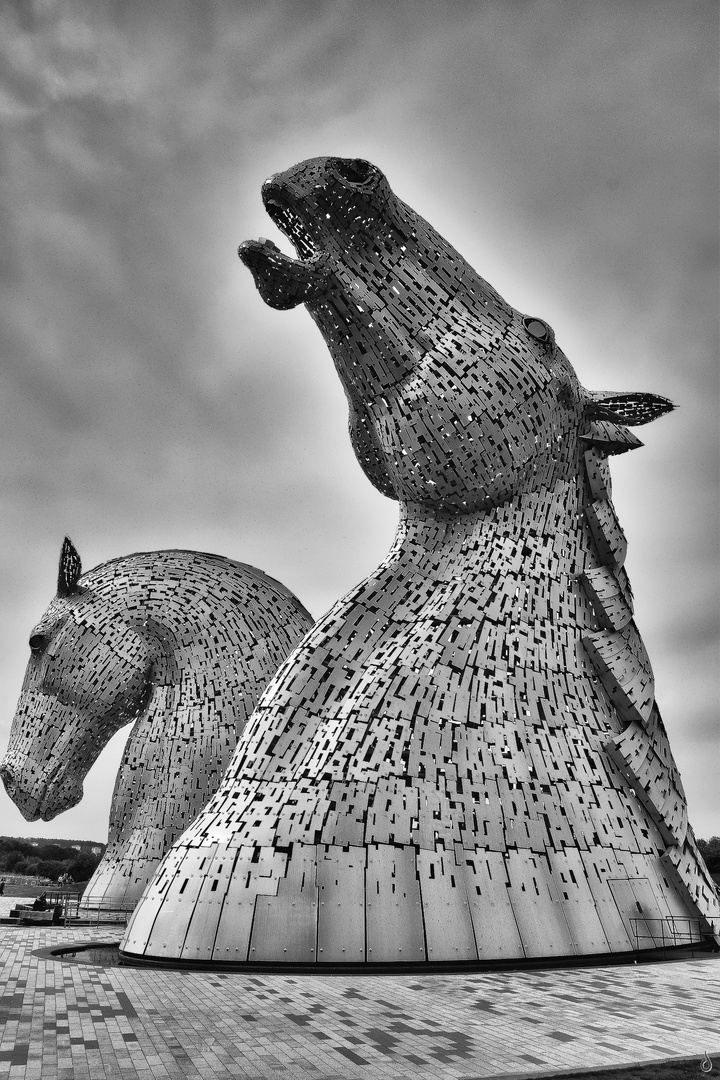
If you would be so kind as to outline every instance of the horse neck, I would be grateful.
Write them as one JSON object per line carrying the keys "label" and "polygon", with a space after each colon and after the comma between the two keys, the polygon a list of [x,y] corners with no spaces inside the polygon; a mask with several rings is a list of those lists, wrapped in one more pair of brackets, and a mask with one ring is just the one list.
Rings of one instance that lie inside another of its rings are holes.
{"label": "horse neck", "polygon": [[[117,778],[111,806],[108,844],[116,842],[143,819],[144,815],[157,819],[162,817],[162,804],[167,796],[169,775],[178,778],[177,788],[183,787],[179,778],[187,777],[186,793],[197,787],[194,778],[197,771],[222,771],[217,748],[231,738],[234,745],[237,736],[235,709],[222,707],[229,701],[229,693],[225,692],[231,681],[231,665],[220,663],[224,634],[216,628],[223,623],[222,612],[213,611],[211,619],[202,609],[201,596],[174,597],[171,606],[166,598],[159,595],[149,602],[141,620],[142,629],[151,640],[153,657],[152,688],[147,705],[136,721],[128,739]],[[178,812],[168,805],[166,818],[177,817]]]}
{"label": "horse neck", "polygon": [[520,493],[497,507],[460,515],[438,514],[420,504],[401,504],[400,520],[394,544],[380,569],[394,574],[414,566],[419,571],[439,579],[462,578],[469,586],[495,580],[507,591],[511,582],[518,588],[529,580],[550,582],[578,575],[592,560],[592,541],[585,522],[584,506],[587,496],[582,475],[569,480],[557,481],[551,489]]}

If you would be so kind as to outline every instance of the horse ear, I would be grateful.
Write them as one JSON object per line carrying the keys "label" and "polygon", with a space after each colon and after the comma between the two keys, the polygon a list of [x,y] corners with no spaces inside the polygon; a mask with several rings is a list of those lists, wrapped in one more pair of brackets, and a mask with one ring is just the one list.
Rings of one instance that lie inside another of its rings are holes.
{"label": "horse ear", "polygon": [[614,393],[586,391],[587,397],[586,418],[602,420],[633,426],[638,426],[648,423],[673,410],[675,406],[669,399],[653,394],[641,392],[631,393]]}
{"label": "horse ear", "polygon": [[68,596],[77,591],[77,584],[82,572],[80,556],[69,537],[65,536],[63,543],[59,564],[58,574],[57,595],[62,596]]}

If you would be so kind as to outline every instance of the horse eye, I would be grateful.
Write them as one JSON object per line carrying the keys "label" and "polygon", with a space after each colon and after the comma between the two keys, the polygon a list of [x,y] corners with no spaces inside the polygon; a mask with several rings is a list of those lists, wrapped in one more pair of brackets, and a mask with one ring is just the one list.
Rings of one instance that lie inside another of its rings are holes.
{"label": "horse eye", "polygon": [[29,645],[32,653],[37,654],[43,651],[48,643],[49,639],[46,635],[40,634],[33,634],[29,640]]}
{"label": "horse eye", "polygon": [[364,184],[372,177],[373,171],[373,166],[368,162],[363,159],[338,159],[332,163],[334,171],[343,179],[355,184]]}
{"label": "horse eye", "polygon": [[523,319],[523,324],[530,335],[540,342],[545,343],[551,340],[551,334],[547,326],[537,318],[528,317]]}

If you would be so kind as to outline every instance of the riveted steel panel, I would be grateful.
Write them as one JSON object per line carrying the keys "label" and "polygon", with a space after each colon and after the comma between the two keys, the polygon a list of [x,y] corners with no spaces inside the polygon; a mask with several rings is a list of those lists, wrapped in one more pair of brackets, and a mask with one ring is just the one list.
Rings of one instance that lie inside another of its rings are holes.
{"label": "riveted steel panel", "polygon": [[124,951],[142,954],[147,950],[153,926],[160,913],[158,909],[158,896],[162,897],[180,870],[184,861],[185,851],[181,849],[171,849],[147,890],[132,914],[122,945]]}
{"label": "riveted steel panel", "polygon": [[548,858],[559,900],[570,931],[574,950],[579,953],[598,953],[608,951],[609,945],[584,868],[580,852],[576,849],[567,848],[562,852],[548,851]]}
{"label": "riveted steel panel", "polygon": [[338,846],[319,847],[317,871],[319,905],[318,914],[318,961],[323,962],[361,962],[365,960],[365,849],[356,847],[345,850]]}
{"label": "riveted steel panel", "polygon": [[420,850],[417,857],[427,948],[428,961],[449,960],[477,960],[477,954],[466,888],[462,868],[455,865],[455,857],[449,852],[431,852]]}
{"label": "riveted steel panel", "polygon": [[478,959],[501,959],[524,956],[524,952],[517,924],[507,890],[505,862],[502,853],[477,849],[473,853],[465,852],[464,866],[457,868],[463,875],[476,944]]}
{"label": "riveted steel panel", "polygon": [[526,956],[570,955],[576,952],[559,898],[552,882],[547,865],[542,858],[525,851],[509,851],[507,861],[510,884],[509,895]]}
{"label": "riveted steel panel", "polygon": [[251,846],[245,846],[238,849],[230,883],[221,908],[214,940],[212,958],[221,961],[247,961],[257,895],[275,896],[284,872],[287,856],[271,849],[262,851]]}
{"label": "riveted steel panel", "polygon": [[213,866],[210,873],[204,878],[180,954],[181,959],[196,960],[209,960],[212,956],[215,937],[226,894],[230,884],[235,852],[227,851],[224,859],[216,859],[217,866]]}
{"label": "riveted steel panel", "polygon": [[367,955],[368,962],[397,962],[418,961],[426,959],[420,891],[416,875],[416,853],[413,847],[400,848],[382,845],[369,845],[366,878],[366,909]]}
{"label": "riveted steel panel", "polygon": [[[170,881],[147,944],[148,955],[154,955],[175,957],[179,956],[201,889],[204,880],[210,869],[217,845],[211,847],[187,849],[184,854],[184,858]],[[129,945],[125,947],[130,951]]]}
{"label": "riveted steel panel", "polygon": [[293,852],[290,875],[279,882],[277,896],[257,896],[252,933],[248,957],[250,961],[299,962],[309,963],[316,961],[318,905],[318,888],[316,882],[316,849],[314,845],[297,845]]}
{"label": "riveted steel panel", "polygon": [[609,885],[615,901],[622,916],[634,945],[642,950],[670,944],[667,926],[668,908],[658,896],[649,879],[645,877],[631,877],[633,878],[609,880]]}

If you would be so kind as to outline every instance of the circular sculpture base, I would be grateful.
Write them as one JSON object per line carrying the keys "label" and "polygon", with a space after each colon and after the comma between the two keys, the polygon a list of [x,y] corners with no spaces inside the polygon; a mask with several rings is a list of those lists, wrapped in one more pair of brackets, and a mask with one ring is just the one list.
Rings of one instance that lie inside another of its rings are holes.
{"label": "circular sculpture base", "polygon": [[38,950],[33,954],[48,960],[93,964],[105,967],[125,966],[162,968],[168,970],[219,971],[253,973],[328,976],[423,975],[468,974],[485,972],[563,968],[575,968],[643,963],[674,962],[707,956],[720,951],[713,941],[705,940],[699,943],[613,954],[601,953],[585,956],[544,957],[508,960],[389,963],[336,963],[305,965],[260,962],[252,963],[185,961],[168,961],[131,954],[119,949],[117,943],[93,942]]}

